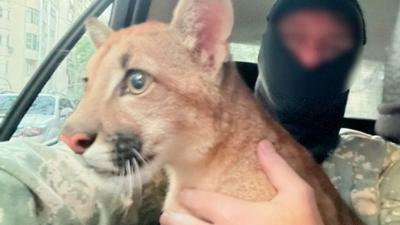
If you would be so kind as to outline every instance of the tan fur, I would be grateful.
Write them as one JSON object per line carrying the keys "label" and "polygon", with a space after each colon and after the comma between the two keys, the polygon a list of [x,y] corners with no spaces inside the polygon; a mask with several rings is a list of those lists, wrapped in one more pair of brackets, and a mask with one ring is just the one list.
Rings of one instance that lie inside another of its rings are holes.
{"label": "tan fur", "polygon": [[[68,120],[63,131],[67,136],[76,133],[97,133],[96,142],[86,152],[84,156],[92,166],[102,171],[111,170],[112,146],[107,140],[107,136],[119,133],[138,134],[143,142],[143,155],[155,155],[155,159],[141,169],[141,173],[148,179],[163,167],[167,167],[170,179],[170,187],[164,209],[181,211],[185,211],[177,201],[176,194],[184,188],[193,188],[212,191],[251,201],[268,201],[277,193],[259,167],[256,155],[256,144],[263,139],[268,139],[273,143],[278,152],[295,170],[303,178],[313,187],[324,222],[328,225],[341,225],[362,224],[344,204],[320,166],[316,164],[306,150],[292,139],[270,116],[266,115],[253,96],[240,79],[235,67],[231,63],[221,64],[228,53],[226,49],[227,43],[220,42],[214,50],[198,55],[197,49],[182,44],[189,38],[181,33],[176,27],[155,22],[146,23],[113,33],[94,55],[88,66],[87,75],[89,79],[84,97],[75,112]],[[127,68],[135,68],[144,71],[152,76],[154,80],[142,95],[120,95],[118,89],[123,81]],[[121,67],[121,59],[126,53],[130,56],[126,68]],[[204,54],[212,63],[204,64]],[[217,57],[208,57],[215,50]]]}

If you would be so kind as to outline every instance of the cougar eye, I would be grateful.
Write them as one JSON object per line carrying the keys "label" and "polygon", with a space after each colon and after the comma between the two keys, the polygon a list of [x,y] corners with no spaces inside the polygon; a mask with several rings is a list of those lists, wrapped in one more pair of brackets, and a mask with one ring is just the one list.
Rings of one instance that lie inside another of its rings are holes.
{"label": "cougar eye", "polygon": [[127,73],[128,84],[129,90],[130,92],[137,95],[143,93],[147,88],[151,82],[151,77],[143,72],[142,71],[134,70],[129,70]]}

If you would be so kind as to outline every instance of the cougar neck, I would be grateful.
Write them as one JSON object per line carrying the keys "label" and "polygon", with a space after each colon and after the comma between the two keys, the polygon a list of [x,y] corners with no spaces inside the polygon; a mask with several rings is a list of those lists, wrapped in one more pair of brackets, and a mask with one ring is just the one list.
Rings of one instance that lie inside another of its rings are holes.
{"label": "cougar neck", "polygon": [[[272,188],[268,183],[264,175],[259,168],[256,152],[258,143],[262,140],[266,138],[272,141],[277,139],[278,133],[274,130],[280,130],[275,125],[271,118],[263,112],[261,105],[258,103],[250,90],[241,79],[235,66],[231,63],[226,63],[221,70],[222,75],[224,76],[220,83],[220,91],[218,107],[215,109],[218,116],[215,118],[218,130],[216,143],[212,148],[205,150],[206,154],[205,158],[195,165],[188,167],[176,166],[168,168],[170,180],[169,192],[165,204],[165,209],[170,209],[185,212],[185,211],[176,200],[178,192],[185,188],[190,188],[220,192],[220,193],[249,200],[254,199],[256,195],[261,197],[265,193],[273,193]],[[264,188],[257,190],[246,190],[247,186],[242,184],[249,184],[247,183],[260,184],[256,186],[270,188],[271,192],[266,192]],[[267,199],[267,196],[262,197]]]}
{"label": "cougar neck", "polygon": [[238,71],[233,63],[226,63],[223,68],[224,78],[221,84],[221,102],[220,100],[221,121],[220,128],[221,138],[220,142],[224,142],[226,144],[232,142],[236,144],[240,144],[240,146],[233,146],[228,149],[232,150],[244,150],[252,147],[244,147],[256,145],[261,140],[271,136],[274,133],[268,128],[275,125],[271,117],[262,109],[261,105],[241,78]]}

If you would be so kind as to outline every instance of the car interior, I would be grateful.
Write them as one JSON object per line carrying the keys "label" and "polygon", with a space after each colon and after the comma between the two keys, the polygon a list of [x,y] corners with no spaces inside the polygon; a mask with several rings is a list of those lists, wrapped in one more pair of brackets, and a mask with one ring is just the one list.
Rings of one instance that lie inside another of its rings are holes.
{"label": "car interior", "polygon": [[[149,20],[157,20],[168,22],[178,0],[92,0],[89,5],[80,16],[76,18],[69,28],[60,38],[32,73],[30,78],[19,92],[19,97],[5,115],[1,125],[0,134],[0,141],[8,141],[13,135],[24,116],[40,93],[69,54],[84,36],[84,22],[87,17],[92,16],[98,17],[108,10],[109,14],[108,23],[115,30],[123,28]],[[390,50],[393,41],[399,10],[399,0],[385,0],[384,5],[381,1],[369,0],[359,0],[366,16],[368,43],[363,53],[359,67],[353,71],[369,77],[362,79],[355,78],[354,84],[356,91],[350,99],[349,106],[355,110],[351,113],[347,113],[342,127],[363,131],[370,134],[374,134],[374,125],[376,117],[376,106],[383,101],[388,101],[389,97],[385,97],[385,81],[380,75],[385,76],[388,71],[387,67]],[[249,87],[253,89],[258,75],[257,58],[261,36],[265,30],[266,22],[266,14],[273,4],[274,0],[256,0],[248,1],[234,0],[235,18],[234,32],[231,38],[232,57],[235,62],[244,80]],[[370,91],[379,90],[374,93],[360,94],[363,90],[369,89],[368,82],[374,82],[373,77],[379,77],[383,84],[376,89]],[[370,95],[378,98],[372,102],[368,99]]]}
{"label": "car interior", "polygon": [[[85,31],[84,22],[89,17],[96,17],[115,31],[151,20],[170,22],[177,0],[0,0],[0,142],[13,145],[8,149],[1,149],[5,156],[11,155],[11,158],[0,158],[10,164],[9,171],[5,170],[6,178],[23,182],[18,176],[8,172],[20,167],[19,173],[30,176],[23,177],[30,181],[34,180],[44,184],[44,195],[53,194],[52,188],[48,188],[46,182],[59,185],[66,191],[65,196],[73,198],[75,194],[79,197],[70,202],[79,206],[75,212],[85,212],[77,200],[82,199],[85,203],[96,197],[107,203],[96,208],[105,211],[107,215],[114,216],[108,207],[119,204],[131,206],[134,201],[124,195],[133,192],[132,180],[124,179],[129,173],[105,173],[100,175],[112,175],[111,180],[99,180],[99,185],[85,171],[96,172],[91,166],[76,164],[77,155],[61,141],[59,135],[65,121],[78,104],[83,93],[85,66],[95,49]],[[358,0],[365,15],[367,36],[367,43],[356,66],[353,70],[354,75],[344,118],[341,127],[376,135],[375,124],[380,115],[377,109],[380,104],[400,99],[400,0]],[[232,0],[235,14],[235,22],[230,47],[231,58],[249,89],[254,90],[259,73],[258,60],[261,38],[266,28],[267,15],[276,0]],[[360,162],[354,163],[340,162],[338,167],[330,167],[334,170],[342,166],[353,168],[358,163],[364,170],[377,172],[371,163],[363,163],[362,156],[349,152]],[[25,197],[13,190],[3,195],[12,199],[6,204],[18,207],[18,197]],[[28,204],[33,206],[36,199],[41,200],[35,189],[24,183],[24,190],[35,198]],[[358,173],[350,174],[351,185],[358,182],[364,185],[370,181],[362,182]],[[363,189],[359,196],[367,198],[367,203],[380,200],[379,198],[373,199],[370,194]],[[395,164],[381,159],[390,168],[379,175],[393,171]],[[42,174],[57,176],[56,180],[48,179],[42,183]],[[124,189],[116,190],[115,184],[128,187],[130,192],[125,193]],[[12,153],[16,154],[22,162],[28,162],[29,166],[14,160]],[[67,151],[71,156],[64,155],[52,157],[63,150]],[[165,187],[160,193],[159,204],[164,200]],[[352,197],[354,193],[350,188],[344,191]],[[395,149],[390,142],[386,153]],[[85,196],[80,193],[83,189],[92,195]],[[0,205],[0,224],[4,215]],[[68,177],[62,177],[60,172],[68,172]],[[118,198],[116,202],[110,200],[109,195]],[[154,218],[158,218],[160,214],[157,207]],[[76,189],[67,182],[75,181]],[[139,172],[139,186],[143,185]],[[340,182],[345,179],[333,175]],[[26,204],[14,211],[22,211]],[[44,205],[36,204],[41,211]],[[12,142],[21,138],[29,140]],[[58,195],[52,195],[56,200],[60,199]],[[102,192],[94,191],[99,186]],[[363,144],[356,145],[364,150]],[[37,146],[28,141],[38,142]],[[90,185],[85,186],[85,178]],[[121,196],[114,194],[120,190]],[[123,178],[121,182],[114,177]],[[343,158],[350,156],[343,153]],[[158,189],[165,185],[160,183]],[[397,179],[386,179],[391,182]],[[121,211],[118,205],[118,216]],[[394,191],[390,189],[390,197]],[[397,153],[396,160],[400,159]]]}

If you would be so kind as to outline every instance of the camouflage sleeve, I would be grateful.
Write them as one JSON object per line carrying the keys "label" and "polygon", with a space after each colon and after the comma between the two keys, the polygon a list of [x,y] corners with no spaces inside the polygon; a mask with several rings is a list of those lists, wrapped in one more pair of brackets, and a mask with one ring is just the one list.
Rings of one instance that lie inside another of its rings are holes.
{"label": "camouflage sleeve", "polygon": [[400,147],[388,142],[377,136],[372,136],[359,132],[345,129],[341,134],[341,141],[338,147],[330,157],[323,165],[326,172],[346,203],[355,211],[366,224],[371,225],[400,225]]}
{"label": "camouflage sleeve", "polygon": [[137,211],[123,192],[119,191],[119,177],[103,178],[87,167],[83,160],[70,151],[60,147],[49,147],[20,140],[3,143],[0,143],[0,225],[22,225],[26,224],[33,225],[37,224],[44,225],[92,225],[134,224],[137,220]]}
{"label": "camouflage sleeve", "polygon": [[382,222],[380,223],[387,225],[400,225],[400,154],[399,147],[392,144],[388,144],[388,149],[389,153],[386,161],[386,165],[384,169],[381,174],[381,177],[379,185],[381,200],[381,211],[380,218]]}
{"label": "camouflage sleeve", "polygon": [[[28,143],[21,141],[15,141],[0,144],[0,224],[40,224],[69,225],[87,224],[110,225],[117,224],[139,224],[144,225],[156,224],[158,219],[166,185],[164,176],[156,180],[145,189],[142,207],[137,211],[133,206],[128,218],[124,223],[120,221],[126,211],[126,199],[116,191],[116,182],[99,178],[77,157],[73,153],[61,148],[51,148],[33,143]],[[329,176],[343,198],[368,225],[400,225],[400,147],[387,142],[380,138],[353,131],[342,132],[342,137],[339,147],[324,164],[324,169]]]}
{"label": "camouflage sleeve", "polygon": [[3,225],[39,225],[39,221],[34,212],[36,211],[36,206],[34,202],[34,197],[27,187],[22,183],[16,179],[12,176],[5,172],[0,170],[0,185],[1,189],[0,202],[0,224]]}

